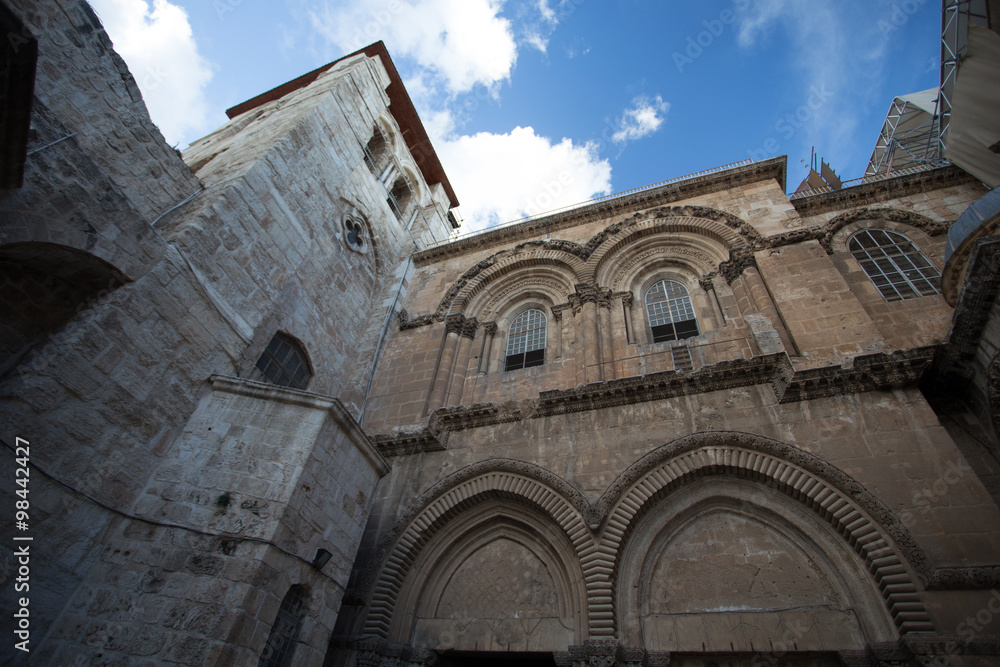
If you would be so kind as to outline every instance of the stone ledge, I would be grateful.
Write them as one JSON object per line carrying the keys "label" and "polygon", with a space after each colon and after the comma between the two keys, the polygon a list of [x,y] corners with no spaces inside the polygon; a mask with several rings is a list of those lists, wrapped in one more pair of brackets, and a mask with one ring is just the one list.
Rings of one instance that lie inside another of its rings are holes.
{"label": "stone ledge", "polygon": [[219,375],[211,375],[209,381],[214,390],[263,400],[309,408],[326,412],[347,436],[351,443],[359,449],[379,476],[383,477],[390,471],[390,467],[373,442],[364,432],[355,419],[337,398],[316,394],[311,392],[274,385],[258,381]]}
{"label": "stone ledge", "polygon": [[780,404],[869,391],[915,386],[932,363],[938,346],[927,346],[893,353],[876,353],[855,357],[851,366],[832,366],[796,371],[786,353],[762,355],[749,359],[729,360],[703,367],[696,371],[669,371],[587,384],[572,389],[542,391],[538,398],[504,403],[489,402],[470,405],[445,407],[435,410],[422,431],[371,436],[387,456],[445,449],[448,432],[457,431],[529,419],[638,403],[750,386],[771,385]]}

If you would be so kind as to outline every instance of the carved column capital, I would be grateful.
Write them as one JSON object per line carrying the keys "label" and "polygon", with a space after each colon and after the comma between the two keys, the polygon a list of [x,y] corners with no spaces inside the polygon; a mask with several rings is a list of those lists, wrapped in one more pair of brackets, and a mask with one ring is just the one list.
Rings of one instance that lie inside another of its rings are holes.
{"label": "carved column capital", "polygon": [[455,313],[447,316],[445,321],[446,325],[446,334],[454,333],[461,335],[465,326],[466,319],[463,313]]}
{"label": "carved column capital", "polygon": [[714,291],[715,287],[714,283],[714,279],[718,274],[718,272],[713,272],[702,276],[699,280],[699,284],[706,292],[710,291]]}
{"label": "carved column capital", "polygon": [[489,322],[483,323],[484,332],[489,336],[495,336],[498,330],[498,325],[494,320]]}
{"label": "carved column capital", "polygon": [[574,310],[579,309],[574,307],[571,303],[566,303],[553,306],[549,309],[554,319],[558,321],[561,321],[564,311],[569,310]]}
{"label": "carved column capital", "polygon": [[729,284],[731,283],[747,269],[751,267],[756,268],[756,262],[754,254],[750,247],[745,246],[730,251],[730,259],[720,264],[719,271]]}
{"label": "carved column capital", "polygon": [[[602,287],[593,283],[579,283],[574,286],[576,291],[575,296],[579,299],[580,304],[593,303],[602,308],[611,308],[612,294],[610,289]],[[571,299],[574,295],[570,295]]]}
{"label": "carved column capital", "polygon": [[465,320],[462,326],[461,333],[462,336],[471,340],[475,339],[477,328],[478,330],[479,324],[477,318],[471,318]]}
{"label": "carved column capital", "polygon": [[630,291],[626,291],[622,292],[617,292],[612,295],[616,298],[620,298],[622,303],[626,308],[630,308],[632,306],[634,299],[634,294]]}

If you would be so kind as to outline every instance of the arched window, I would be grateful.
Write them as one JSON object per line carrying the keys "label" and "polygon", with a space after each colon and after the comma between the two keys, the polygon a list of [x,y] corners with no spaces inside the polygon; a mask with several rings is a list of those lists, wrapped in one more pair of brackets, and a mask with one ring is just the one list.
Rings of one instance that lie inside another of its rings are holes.
{"label": "arched window", "polygon": [[857,233],[850,240],[847,246],[873,283],[887,301],[901,300],[939,293],[940,273],[906,236],[890,231],[879,229],[869,229]]}
{"label": "arched window", "polygon": [[261,372],[266,380],[272,384],[299,389],[305,389],[312,375],[306,353],[300,344],[290,337],[279,332],[272,339],[258,360],[256,366]]}
{"label": "arched window", "polygon": [[650,287],[646,292],[645,299],[647,314],[654,342],[679,340],[699,335],[699,330],[692,303],[685,287],[681,283],[670,280],[661,280]]}
{"label": "arched window", "polygon": [[270,633],[259,663],[259,667],[288,667],[293,664],[293,657],[304,617],[306,600],[305,589],[297,585],[290,588],[283,599]]}
{"label": "arched window", "polygon": [[531,309],[520,313],[513,321],[510,327],[507,344],[505,371],[542,365],[544,361],[544,351],[546,343],[546,316],[539,310]]}

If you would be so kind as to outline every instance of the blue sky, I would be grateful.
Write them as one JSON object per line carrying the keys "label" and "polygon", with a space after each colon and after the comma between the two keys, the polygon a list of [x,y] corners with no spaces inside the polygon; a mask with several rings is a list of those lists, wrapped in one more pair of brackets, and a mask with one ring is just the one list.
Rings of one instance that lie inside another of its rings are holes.
{"label": "blue sky", "polygon": [[788,154],[790,190],[805,176],[812,145],[845,180],[862,175],[892,97],[937,86],[939,75],[940,3],[933,0],[709,0],[697,2],[621,0],[106,0],[91,0],[116,46],[132,70],[154,118],[170,143],[182,147],[224,123],[224,109],[370,43],[383,39],[412,96],[459,197],[464,231],[741,160]]}

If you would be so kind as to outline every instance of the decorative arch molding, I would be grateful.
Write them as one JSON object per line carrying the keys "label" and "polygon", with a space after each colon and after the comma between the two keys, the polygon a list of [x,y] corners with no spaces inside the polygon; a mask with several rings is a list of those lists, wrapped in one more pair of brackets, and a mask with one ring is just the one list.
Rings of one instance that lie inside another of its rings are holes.
{"label": "decorative arch molding", "polygon": [[359,588],[370,603],[364,631],[366,635],[388,638],[398,595],[419,553],[438,532],[463,512],[485,501],[501,498],[526,504],[551,519],[573,546],[588,582],[594,578],[587,563],[594,560],[593,538],[594,514],[585,497],[560,477],[533,464],[509,459],[490,459],[464,468],[438,482],[418,497],[382,543]]}
{"label": "decorative arch molding", "polygon": [[553,296],[553,303],[563,303],[579,281],[577,277],[579,266],[573,266],[577,263],[560,256],[560,251],[531,251],[527,253],[507,257],[469,281],[453,301],[450,312],[463,312],[470,316],[477,316],[489,312],[488,307],[501,297],[501,293],[509,291],[513,281],[518,281],[525,286],[534,283],[548,285],[548,291],[562,292]]}
{"label": "decorative arch molding", "polygon": [[922,230],[932,237],[946,233],[950,223],[941,221],[936,221],[924,215],[910,211],[888,208],[875,208],[869,207],[848,212],[835,217],[826,224],[819,239],[821,244],[829,255],[834,253],[833,246],[834,238],[841,229],[850,224],[861,221],[887,221],[905,225]]}
{"label": "decorative arch molding", "polygon": [[[727,474],[765,483],[807,506],[844,538],[866,566],[882,592],[886,607],[901,632],[932,630],[932,625],[917,596],[917,589],[909,573],[911,567],[924,585],[932,574],[932,567],[926,555],[896,516],[860,484],[841,471],[808,452],[768,438],[743,432],[702,432],[681,438],[654,450],[625,470],[601,497],[596,508],[598,515],[604,517],[595,571],[608,574],[604,581],[588,586],[611,605],[615,598],[613,588],[618,575],[619,551],[642,516],[667,494],[682,485],[708,475]],[[616,631],[614,613],[595,619],[592,612],[591,637],[613,637]]]}
{"label": "decorative arch molding", "polygon": [[722,262],[727,260],[731,249],[746,245],[745,240],[732,230],[719,222],[703,219],[679,218],[675,217],[643,220],[630,225],[617,234],[610,237],[597,249],[586,263],[583,273],[585,280],[611,285],[616,275],[610,275],[617,264],[652,247],[658,246],[676,250],[678,254],[685,255],[703,266],[704,274],[713,270]]}
{"label": "decorative arch molding", "polygon": [[[449,287],[433,316],[434,320],[441,321],[453,310],[457,300],[471,282],[498,264],[505,266],[506,260],[517,261],[516,257],[532,251],[534,256],[560,261],[570,267],[580,277],[578,282],[584,282],[585,263],[589,263],[596,251],[610,239],[619,235],[626,236],[631,228],[652,229],[647,233],[656,233],[660,231],[689,231],[714,238],[728,247],[736,247],[747,244],[756,247],[763,245],[764,240],[757,230],[733,214],[707,207],[695,206],[662,207],[634,215],[633,217],[613,224],[596,234],[583,245],[564,240],[530,241],[500,251],[478,262],[467,270]],[[685,219],[686,229],[675,227],[671,229],[657,228],[657,224],[677,224],[677,218]],[[705,221],[722,224],[709,225]],[[595,268],[590,275],[596,275]],[[482,280],[489,282],[485,275]]]}

